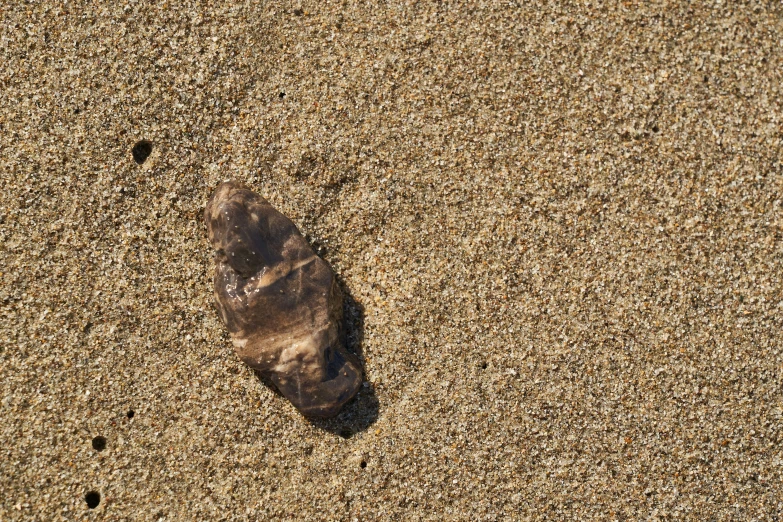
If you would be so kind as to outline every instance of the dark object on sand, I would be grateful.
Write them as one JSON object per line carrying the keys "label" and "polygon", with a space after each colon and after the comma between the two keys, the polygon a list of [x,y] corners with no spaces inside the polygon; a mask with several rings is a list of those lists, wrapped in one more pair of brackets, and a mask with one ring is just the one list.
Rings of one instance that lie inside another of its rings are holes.
{"label": "dark object on sand", "polygon": [[272,207],[266,200],[239,183],[225,182],[218,187],[207,204],[204,215],[211,243],[217,251],[214,284],[218,310],[231,335],[236,352],[243,361],[266,377],[306,416],[332,417],[355,395],[361,383],[362,373],[358,359],[344,349],[342,325],[343,303],[342,294],[330,266],[317,256],[292,222]]}
{"label": "dark object on sand", "polygon": [[134,161],[139,165],[143,164],[146,160],[152,153],[152,144],[146,140],[142,140],[137,143],[131,150]]}

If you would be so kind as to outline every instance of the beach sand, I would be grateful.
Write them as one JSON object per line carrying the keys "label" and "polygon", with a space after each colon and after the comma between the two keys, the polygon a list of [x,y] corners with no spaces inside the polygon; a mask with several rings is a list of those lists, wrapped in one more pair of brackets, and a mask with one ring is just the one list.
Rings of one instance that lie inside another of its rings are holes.
{"label": "beach sand", "polygon": [[[656,520],[776,520],[783,516],[783,320],[783,11],[779,3],[635,3],[419,2],[369,3],[145,2],[5,2],[0,16],[0,520]],[[359,396],[331,421],[309,421],[239,361],[215,309],[212,288],[213,260],[201,215],[210,193],[225,178],[245,182],[293,220],[338,275],[345,289],[351,349],[362,354],[366,376]],[[140,165],[130,151],[141,140],[149,140],[153,153]]]}

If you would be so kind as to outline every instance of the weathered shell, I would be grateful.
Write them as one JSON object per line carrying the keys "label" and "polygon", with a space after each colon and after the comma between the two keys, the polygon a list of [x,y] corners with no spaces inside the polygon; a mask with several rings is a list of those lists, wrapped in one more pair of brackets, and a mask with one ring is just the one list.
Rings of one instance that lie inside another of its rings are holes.
{"label": "weathered shell", "polygon": [[225,182],[216,189],[205,208],[205,219],[211,243],[217,251],[214,287],[218,310],[231,335],[236,352],[243,361],[266,377],[306,416],[333,417],[356,393],[362,381],[361,367],[357,358],[345,350],[342,337],[342,294],[330,266],[317,256],[293,223],[261,197],[239,183]]}

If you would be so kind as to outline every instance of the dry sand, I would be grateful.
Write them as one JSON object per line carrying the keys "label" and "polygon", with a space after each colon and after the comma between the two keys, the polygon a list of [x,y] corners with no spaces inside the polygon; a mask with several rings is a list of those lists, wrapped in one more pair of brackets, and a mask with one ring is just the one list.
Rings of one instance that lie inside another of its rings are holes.
{"label": "dry sand", "polygon": [[[783,11],[779,2],[683,4],[478,2],[302,3],[7,2],[0,11],[0,520],[456,520],[599,519],[779,520],[783,515],[783,334],[783,208]],[[248,183],[294,221],[341,277],[348,292],[354,344],[363,353],[367,381],[359,397],[334,421],[311,423],[238,361],[214,309],[211,285],[212,259],[200,215],[214,186],[228,177]],[[132,161],[131,148],[142,138],[153,143],[153,155],[141,166]],[[98,492],[99,506],[89,510],[84,495]],[[93,437],[105,437],[105,450],[93,449]]]}

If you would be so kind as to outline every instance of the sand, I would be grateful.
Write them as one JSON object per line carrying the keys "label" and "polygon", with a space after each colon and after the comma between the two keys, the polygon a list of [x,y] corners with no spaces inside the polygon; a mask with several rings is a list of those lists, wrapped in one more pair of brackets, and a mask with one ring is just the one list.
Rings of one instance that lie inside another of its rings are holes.
{"label": "sand", "polygon": [[[783,11],[777,2],[652,3],[402,2],[386,3],[130,2],[6,2],[0,13],[0,520],[635,520],[639,519],[776,520],[783,516],[783,334],[783,208]],[[362,353],[367,379],[358,398],[331,422],[309,422],[238,360],[214,308],[211,257],[201,214],[210,192],[225,178],[247,183],[293,220],[339,276],[347,292],[352,348]],[[148,139],[153,153],[142,165],[135,163],[130,149]]]}

